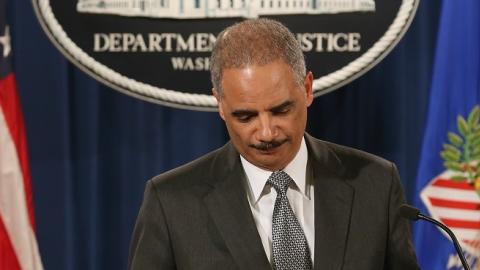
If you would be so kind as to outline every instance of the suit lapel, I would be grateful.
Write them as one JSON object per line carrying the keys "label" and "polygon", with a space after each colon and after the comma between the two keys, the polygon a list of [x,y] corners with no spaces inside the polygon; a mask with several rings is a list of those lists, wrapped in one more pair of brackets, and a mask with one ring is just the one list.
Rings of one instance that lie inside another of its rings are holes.
{"label": "suit lapel", "polygon": [[206,205],[210,213],[212,218],[224,240],[231,254],[239,269],[272,269],[267,258],[251,212],[243,182],[244,173],[237,153],[230,144],[226,149],[225,153],[220,155],[217,163],[214,167],[218,169],[217,175],[212,177],[211,183],[214,188],[204,199]]}
{"label": "suit lapel", "polygon": [[307,135],[307,145],[309,145],[309,164],[313,173],[315,204],[315,239],[314,270],[342,269],[346,245],[350,223],[351,211],[354,195],[354,189],[341,176],[342,168],[340,162],[334,153],[322,142],[314,142],[315,139]]}

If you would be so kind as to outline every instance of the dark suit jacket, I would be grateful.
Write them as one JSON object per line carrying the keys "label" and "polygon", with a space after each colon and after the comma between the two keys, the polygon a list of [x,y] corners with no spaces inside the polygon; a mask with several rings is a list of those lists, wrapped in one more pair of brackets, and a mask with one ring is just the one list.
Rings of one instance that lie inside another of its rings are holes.
{"label": "dark suit jacket", "polygon": [[[181,167],[157,176],[147,183],[144,200],[139,213],[130,248],[129,269],[194,269],[205,270],[220,269],[224,270],[237,269],[271,269],[254,222],[244,186],[245,176],[238,153],[230,142],[223,147]],[[372,155],[353,149],[320,141],[306,134],[306,141],[309,154],[309,165],[312,169],[315,194],[315,240],[314,269],[319,270],[361,270],[394,269],[403,270],[418,269],[414,252],[410,240],[409,223],[398,215],[398,208],[404,201],[398,174],[394,164]]]}

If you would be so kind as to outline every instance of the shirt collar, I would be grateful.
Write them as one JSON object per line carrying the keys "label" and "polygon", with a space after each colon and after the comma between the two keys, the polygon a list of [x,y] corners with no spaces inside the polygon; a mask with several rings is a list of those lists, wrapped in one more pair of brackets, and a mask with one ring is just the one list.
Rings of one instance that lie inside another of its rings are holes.
{"label": "shirt collar", "polygon": [[[308,155],[305,139],[303,137],[300,148],[293,160],[283,169],[293,180],[301,193],[308,198],[308,194],[306,184],[306,170]],[[272,172],[258,167],[247,161],[244,157],[240,155],[242,165],[246,174],[249,186],[249,194],[251,202],[256,203],[261,196],[267,181]]]}

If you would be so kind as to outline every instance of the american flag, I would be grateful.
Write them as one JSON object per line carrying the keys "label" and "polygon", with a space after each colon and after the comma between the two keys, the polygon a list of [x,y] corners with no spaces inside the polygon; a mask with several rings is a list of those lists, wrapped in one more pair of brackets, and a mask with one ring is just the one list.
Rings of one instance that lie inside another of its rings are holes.
{"label": "american flag", "polygon": [[19,269],[38,270],[43,269],[39,253],[35,234],[31,184],[29,168],[24,124],[14,76],[11,69],[11,60],[12,56],[10,28],[7,23],[6,0],[0,0],[0,269],[13,270]]}

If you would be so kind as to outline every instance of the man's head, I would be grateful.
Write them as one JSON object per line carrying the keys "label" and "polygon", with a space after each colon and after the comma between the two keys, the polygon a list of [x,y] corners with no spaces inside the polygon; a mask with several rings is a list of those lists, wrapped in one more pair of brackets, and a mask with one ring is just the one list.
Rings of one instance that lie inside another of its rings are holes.
{"label": "man's head", "polygon": [[299,45],[290,31],[280,23],[270,20],[260,19],[245,21],[225,29],[219,36],[213,51],[211,63],[212,81],[214,87],[213,92],[219,104],[220,115],[225,122],[230,136],[233,143],[241,155],[254,165],[270,170],[276,170],[283,169],[294,157],[298,151],[305,130],[307,114],[307,108],[313,101],[312,88],[313,75],[309,71],[306,75],[304,57]]}
{"label": "man's head", "polygon": [[219,34],[212,53],[210,62],[211,80],[214,88],[218,94],[223,94],[223,88],[221,83],[224,70],[230,68],[241,68],[250,65],[257,65],[261,66],[272,62],[275,60],[281,59],[291,67],[293,71],[298,84],[302,86],[306,73],[305,60],[299,44],[292,33],[283,25],[279,22],[267,19],[256,19],[243,21],[227,28]]}

